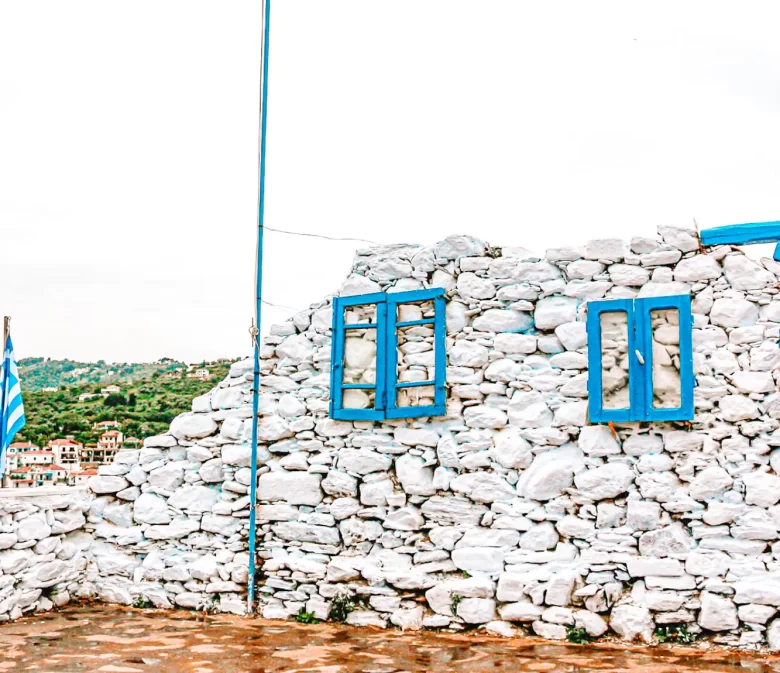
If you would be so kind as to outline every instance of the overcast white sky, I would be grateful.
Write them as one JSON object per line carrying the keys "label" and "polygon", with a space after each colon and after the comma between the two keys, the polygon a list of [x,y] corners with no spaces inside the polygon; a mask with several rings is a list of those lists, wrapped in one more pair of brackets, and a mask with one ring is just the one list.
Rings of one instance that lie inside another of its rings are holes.
{"label": "overcast white sky", "polygon": [[[540,2],[502,0],[273,0],[271,37],[267,223],[271,227],[389,242],[433,242],[451,233],[473,233],[496,245],[521,245],[535,250],[597,236],[654,234],[657,225],[714,225],[780,219],[780,4],[773,2]],[[0,313],[12,315],[17,356],[144,361],[167,355],[192,361],[249,352],[247,330],[253,310],[257,152],[257,112],[261,0],[0,1]],[[300,309],[336,288],[349,269],[354,245],[266,234],[265,296],[269,301]],[[265,308],[265,326],[287,316],[283,310]]]}

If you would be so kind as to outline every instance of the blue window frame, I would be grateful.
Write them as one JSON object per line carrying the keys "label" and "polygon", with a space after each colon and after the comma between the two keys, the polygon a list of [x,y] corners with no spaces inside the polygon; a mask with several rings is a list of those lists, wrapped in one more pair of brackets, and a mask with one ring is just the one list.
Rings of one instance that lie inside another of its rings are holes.
{"label": "blue window frame", "polygon": [[[331,394],[330,417],[339,420],[378,420],[438,416],[446,414],[446,365],[445,342],[446,330],[444,288],[397,293],[380,293],[334,298],[331,367]],[[404,361],[404,354],[398,347],[398,341],[408,335],[411,342],[432,343],[432,349],[417,353],[417,361],[410,369]],[[349,361],[348,342],[355,339],[352,349],[362,361],[362,370]],[[422,307],[403,309],[426,303],[432,304],[432,310],[422,311]],[[376,364],[373,368],[367,362],[373,356]],[[361,391],[364,395],[349,395],[352,390]],[[408,320],[409,312],[415,316]]]}
{"label": "blue window frame", "polygon": [[589,302],[587,315],[589,419],[593,423],[613,421],[619,422],[691,420],[694,416],[691,296],[686,295],[635,299],[620,299]]}

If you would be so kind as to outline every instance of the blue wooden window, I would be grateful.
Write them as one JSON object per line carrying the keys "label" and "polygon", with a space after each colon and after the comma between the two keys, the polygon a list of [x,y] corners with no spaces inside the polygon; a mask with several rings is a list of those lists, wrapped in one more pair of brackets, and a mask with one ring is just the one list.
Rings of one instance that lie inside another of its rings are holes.
{"label": "blue wooden window", "polygon": [[445,415],[446,411],[445,299],[442,287],[428,290],[394,293],[378,293],[356,296],[334,298],[331,371],[331,418],[342,420],[381,420]]}
{"label": "blue wooden window", "polygon": [[775,222],[748,223],[715,227],[702,230],[700,236],[702,245],[709,246],[729,244],[736,245],[778,242],[774,252],[774,259],[780,261],[780,222]]}
{"label": "blue wooden window", "polygon": [[693,398],[692,316],[690,295],[609,300],[589,302],[587,314],[589,418],[592,423],[613,421],[618,422],[692,420],[694,411]]}

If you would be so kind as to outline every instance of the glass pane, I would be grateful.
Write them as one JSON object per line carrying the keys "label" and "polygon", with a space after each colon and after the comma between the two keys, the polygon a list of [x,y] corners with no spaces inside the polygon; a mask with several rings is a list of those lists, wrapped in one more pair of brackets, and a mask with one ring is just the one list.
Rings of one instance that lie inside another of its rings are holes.
{"label": "glass pane", "polygon": [[349,306],[344,309],[344,324],[347,325],[359,324],[376,323],[377,304],[368,304],[366,305]]}
{"label": "glass pane", "polygon": [[342,397],[342,408],[347,409],[371,409],[375,408],[375,389],[351,389],[343,390]]}
{"label": "glass pane", "polygon": [[435,318],[435,302],[431,300],[417,303],[409,304],[399,304],[397,307],[397,322],[406,322],[410,321]]}
{"label": "glass pane", "polygon": [[628,409],[630,405],[628,378],[629,370],[628,345],[628,315],[624,312],[605,312],[600,314],[602,369],[602,408],[611,410]]}
{"label": "glass pane", "polygon": [[355,330],[349,330],[345,332],[343,367],[342,383],[352,383],[375,384],[376,380],[376,355],[377,349],[376,342],[377,330],[373,328]]}
{"label": "glass pane", "polygon": [[680,334],[678,309],[666,309],[650,311],[652,334],[652,372],[653,394],[653,408],[662,409],[679,408],[681,404],[681,387],[679,341]]}
{"label": "glass pane", "polygon": [[398,388],[396,394],[396,406],[400,407],[428,406],[434,404],[434,386],[418,386],[407,388]]}
{"label": "glass pane", "polygon": [[396,329],[397,345],[397,363],[396,368],[397,382],[420,381],[435,381],[435,364],[434,331],[433,325],[417,325],[415,326],[401,327]]}

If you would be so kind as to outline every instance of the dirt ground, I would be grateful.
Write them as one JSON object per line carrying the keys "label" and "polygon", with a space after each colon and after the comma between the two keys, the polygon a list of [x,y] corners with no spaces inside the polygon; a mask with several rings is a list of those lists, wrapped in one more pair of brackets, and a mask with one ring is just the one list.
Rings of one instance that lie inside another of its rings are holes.
{"label": "dirt ground", "polygon": [[780,656],[747,655],[718,650],[623,647],[614,643],[585,646],[553,643],[527,638],[507,639],[461,634],[405,633],[329,624],[307,625],[221,615],[205,616],[189,611],[166,612],[98,605],[82,606],[74,605],[57,612],[38,615],[0,625],[0,671],[62,673],[96,671],[108,673],[316,672],[325,673],[399,673],[408,671],[480,673],[484,672],[607,673],[675,673],[740,671],[744,673],[780,672]]}

